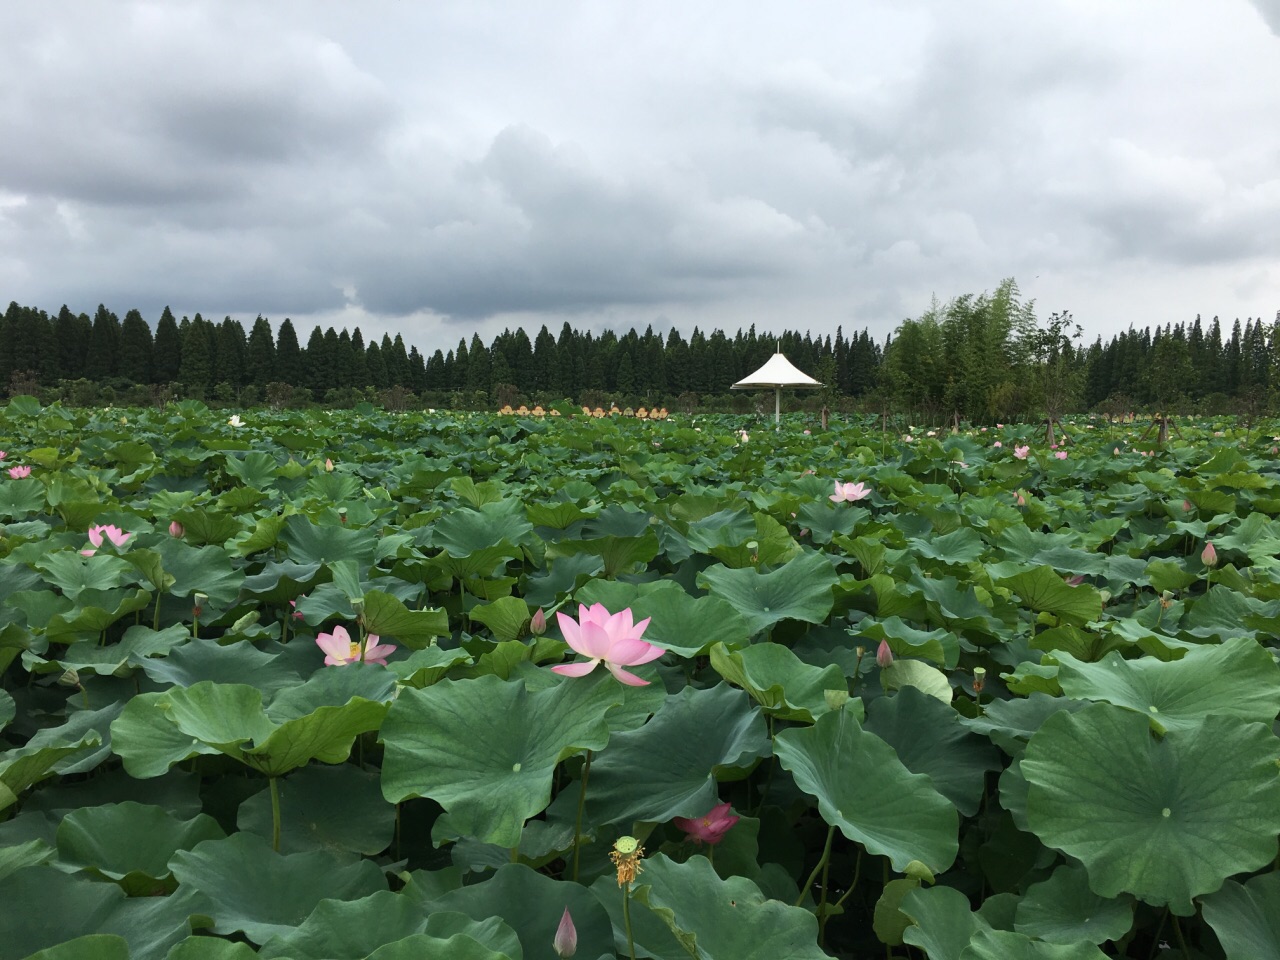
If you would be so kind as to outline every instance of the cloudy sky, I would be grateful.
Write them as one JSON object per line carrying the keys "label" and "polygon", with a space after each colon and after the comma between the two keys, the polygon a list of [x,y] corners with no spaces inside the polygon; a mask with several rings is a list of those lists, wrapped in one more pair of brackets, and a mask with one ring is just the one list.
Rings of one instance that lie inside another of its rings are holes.
{"label": "cloudy sky", "polygon": [[1273,318],[1280,309],[1280,0],[819,0],[798,4],[701,0],[538,2],[48,0],[0,7],[0,302],[79,310],[139,308],[153,323],[165,303],[181,313],[359,326],[367,335],[398,331],[427,352],[478,331],[486,341],[505,327],[655,328],[869,330],[879,338],[938,298],[991,289],[1011,275],[1042,315],[1069,309],[1092,335],[1204,316]]}

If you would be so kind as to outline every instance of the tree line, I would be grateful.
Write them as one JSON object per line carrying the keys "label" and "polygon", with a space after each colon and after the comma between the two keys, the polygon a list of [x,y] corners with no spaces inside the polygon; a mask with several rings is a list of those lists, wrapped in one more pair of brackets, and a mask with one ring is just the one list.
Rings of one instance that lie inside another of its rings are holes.
{"label": "tree line", "polygon": [[903,321],[881,345],[867,331],[814,337],[809,332],[693,331],[688,339],[679,331],[580,332],[565,322],[556,336],[544,325],[531,340],[524,329],[505,330],[486,345],[477,334],[428,349],[406,344],[401,335],[365,339],[360,329],[312,328],[304,347],[290,318],[274,326],[260,314],[247,328],[237,319],[176,318],[167,306],[153,326],[134,308],[121,319],[102,304],[92,316],[63,307],[56,315],[12,302],[0,319],[0,381],[11,393],[38,392],[74,403],[147,403],[159,398],[189,397],[221,402],[348,405],[367,399],[473,409],[568,399],[591,405],[658,405],[749,410],[752,397],[728,394],[731,384],[757,369],[777,348],[826,386],[809,399],[813,405],[908,415],[922,420],[983,422],[1094,409],[1122,412],[1135,408],[1261,411],[1280,394],[1280,311],[1272,324],[1250,318],[1226,331],[1218,319],[1134,329],[1082,346],[1080,328],[1066,311],[1040,321],[1011,278],[990,293],[962,295]]}

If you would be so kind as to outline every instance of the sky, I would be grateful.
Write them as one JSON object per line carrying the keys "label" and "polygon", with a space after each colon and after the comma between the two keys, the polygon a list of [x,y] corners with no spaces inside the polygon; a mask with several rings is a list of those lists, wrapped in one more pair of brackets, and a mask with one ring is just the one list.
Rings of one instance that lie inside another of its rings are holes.
{"label": "sky", "polygon": [[1280,310],[1280,0],[819,0],[798,4],[708,0],[562,0],[537,3],[298,0],[48,0],[0,5],[0,302],[78,311],[140,309],[153,324],[166,304],[178,315],[291,318],[303,338],[315,323],[396,335],[429,354],[478,333],[486,343],[505,328],[670,329],[869,331],[878,341],[938,299],[991,290],[1011,276],[1042,319],[1069,310],[1089,340],[1135,327],[1214,317],[1274,319]]}

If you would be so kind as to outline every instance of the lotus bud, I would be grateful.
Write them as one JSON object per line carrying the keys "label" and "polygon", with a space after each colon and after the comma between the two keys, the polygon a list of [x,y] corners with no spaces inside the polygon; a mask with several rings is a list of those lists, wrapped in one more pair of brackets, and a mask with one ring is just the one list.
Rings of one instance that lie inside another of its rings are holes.
{"label": "lotus bud", "polygon": [[824,690],[824,699],[829,710],[833,712],[839,712],[850,699],[850,695],[847,690],[837,689]]}
{"label": "lotus bud", "polygon": [[982,667],[975,667],[973,671],[973,688],[975,695],[980,694],[985,686],[986,669]]}
{"label": "lotus bud", "polygon": [[577,933],[569,910],[566,906],[553,941],[553,949],[560,958],[568,958],[575,955],[577,948]]}
{"label": "lotus bud", "polygon": [[1190,512],[1192,509],[1192,503],[1188,500],[1184,499],[1182,506],[1184,512]]}
{"label": "lotus bud", "polygon": [[546,616],[543,609],[539,608],[530,620],[530,633],[535,636],[541,636],[545,633],[547,625]]}
{"label": "lotus bud", "polygon": [[334,468],[333,462],[330,458],[326,458],[324,465],[325,472],[332,472]]}
{"label": "lotus bud", "polygon": [[1211,541],[1207,541],[1201,555],[1202,563],[1206,566],[1211,568],[1217,565],[1218,560],[1216,550]]}
{"label": "lotus bud", "polygon": [[876,657],[877,665],[882,669],[887,669],[894,661],[894,656],[890,647],[886,640],[881,640],[877,650]]}
{"label": "lotus bud", "polygon": [[185,534],[185,527],[179,522],[175,520],[169,524],[168,531],[171,537],[182,539]]}

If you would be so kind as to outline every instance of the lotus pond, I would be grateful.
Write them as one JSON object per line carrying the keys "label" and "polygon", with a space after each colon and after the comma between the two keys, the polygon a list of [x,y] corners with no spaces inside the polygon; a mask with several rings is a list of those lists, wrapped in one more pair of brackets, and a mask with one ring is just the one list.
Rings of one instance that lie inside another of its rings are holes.
{"label": "lotus pond", "polygon": [[159,410],[73,411],[15,397],[0,414],[0,957],[174,960],[631,957],[766,960],[836,957],[961,959],[1280,956],[1280,744],[1274,726],[1280,704],[1280,476],[1272,434],[1224,422],[1186,425],[1169,445],[1142,439],[1146,424],[1068,423],[1064,447],[1049,449],[1038,426],[883,433],[872,423],[770,425],[727,416],[650,422],[415,413],[216,411],[190,401]]}

